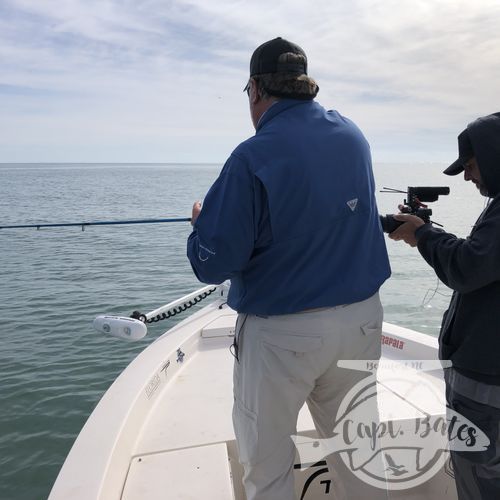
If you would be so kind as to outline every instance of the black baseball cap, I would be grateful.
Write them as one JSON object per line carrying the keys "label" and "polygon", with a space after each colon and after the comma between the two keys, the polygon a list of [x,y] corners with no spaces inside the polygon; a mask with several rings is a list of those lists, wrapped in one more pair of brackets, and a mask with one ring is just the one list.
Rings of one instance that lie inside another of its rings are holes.
{"label": "black baseball cap", "polygon": [[[298,75],[307,74],[307,58],[305,53],[302,48],[295,44],[280,37],[279,37],[264,43],[255,50],[251,58],[250,65],[250,78],[261,74],[278,73],[297,73]],[[279,57],[285,53],[292,53],[304,56],[304,61],[279,61]],[[247,85],[244,90],[247,90],[248,84]]]}
{"label": "black baseball cap", "polygon": [[466,129],[460,133],[458,137],[458,144],[459,156],[457,160],[444,170],[444,173],[448,175],[456,175],[460,173],[464,170],[464,164],[474,156],[474,153],[468,130]]}

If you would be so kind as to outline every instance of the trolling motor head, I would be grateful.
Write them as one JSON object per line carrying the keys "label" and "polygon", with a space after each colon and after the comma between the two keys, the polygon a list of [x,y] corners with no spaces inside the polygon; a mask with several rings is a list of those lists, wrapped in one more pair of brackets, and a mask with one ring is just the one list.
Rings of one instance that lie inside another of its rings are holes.
{"label": "trolling motor head", "polygon": [[116,337],[122,338],[131,341],[136,341],[142,339],[147,333],[147,326],[142,320],[127,317],[104,315],[100,315],[94,319],[93,326],[97,331]]}
{"label": "trolling motor head", "polygon": [[95,318],[93,322],[93,327],[101,333],[121,338],[132,341],[141,340],[147,333],[147,324],[171,318],[181,313],[194,306],[219,289],[221,298],[227,296],[228,286],[224,284],[219,286],[209,285],[202,288],[150,312],[146,314],[136,311],[133,312],[131,317],[127,317],[108,315],[101,315]]}
{"label": "trolling motor head", "polygon": [[[429,219],[432,214],[432,210],[427,207],[423,202],[432,202],[437,201],[440,195],[448,195],[450,191],[449,187],[408,187],[407,193],[407,197],[404,201],[404,205],[400,212],[418,216],[426,223],[433,222]],[[405,222],[395,220],[392,214],[388,214],[385,216],[380,216],[381,225],[384,232],[391,233]],[[390,188],[383,188],[385,193],[404,193],[404,191]]]}

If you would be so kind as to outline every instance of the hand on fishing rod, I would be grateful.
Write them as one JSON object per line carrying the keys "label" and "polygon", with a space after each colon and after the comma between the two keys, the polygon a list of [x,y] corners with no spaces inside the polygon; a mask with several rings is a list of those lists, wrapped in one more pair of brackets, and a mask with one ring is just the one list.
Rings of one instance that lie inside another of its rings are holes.
{"label": "hand on fishing rod", "polygon": [[193,227],[201,211],[202,205],[200,201],[196,201],[193,205],[192,210],[191,224]]}

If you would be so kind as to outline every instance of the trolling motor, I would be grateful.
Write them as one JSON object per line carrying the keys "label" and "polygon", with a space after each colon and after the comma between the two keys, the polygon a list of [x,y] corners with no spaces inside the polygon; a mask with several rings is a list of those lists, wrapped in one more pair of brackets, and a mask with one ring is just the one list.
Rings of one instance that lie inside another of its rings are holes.
{"label": "trolling motor", "polygon": [[142,339],[147,333],[147,324],[153,323],[176,316],[199,303],[213,293],[218,290],[221,298],[225,297],[229,289],[229,285],[223,284],[218,286],[214,285],[208,285],[187,295],[145,314],[135,310],[130,317],[107,315],[101,315],[95,318],[93,322],[93,327],[98,331],[107,335],[120,338],[131,341],[136,341]]}
{"label": "trolling motor", "polygon": [[[440,225],[430,220],[433,211],[426,206],[423,202],[433,202],[437,201],[440,195],[448,195],[450,191],[449,187],[408,187],[407,197],[404,201],[404,205],[401,209],[402,213],[414,215],[420,218],[426,223],[432,222],[433,224]],[[385,216],[380,216],[381,225],[384,232],[391,233],[405,222],[396,220],[390,213]],[[384,187],[382,192],[387,193],[405,193],[405,191]]]}
{"label": "trolling motor", "polygon": [[142,339],[147,333],[147,327],[144,321],[137,319],[126,317],[107,315],[100,315],[93,322],[93,326],[98,332],[132,341],[136,341]]}

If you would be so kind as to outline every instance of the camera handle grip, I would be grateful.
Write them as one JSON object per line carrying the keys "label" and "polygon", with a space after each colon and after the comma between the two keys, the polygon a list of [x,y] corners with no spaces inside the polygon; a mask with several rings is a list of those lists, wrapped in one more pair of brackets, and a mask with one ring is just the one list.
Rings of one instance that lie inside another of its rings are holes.
{"label": "camera handle grip", "polygon": [[380,220],[382,228],[385,233],[391,233],[397,229],[400,225],[404,224],[404,222],[402,221],[395,220],[392,214],[386,214],[386,216],[380,216]]}

